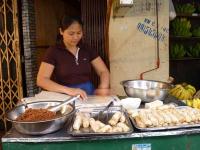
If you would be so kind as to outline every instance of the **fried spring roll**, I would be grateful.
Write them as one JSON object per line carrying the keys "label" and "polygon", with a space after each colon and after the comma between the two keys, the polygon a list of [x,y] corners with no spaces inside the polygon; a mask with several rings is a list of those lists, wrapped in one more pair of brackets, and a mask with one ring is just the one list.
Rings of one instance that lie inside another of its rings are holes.
{"label": "fried spring roll", "polygon": [[147,116],[145,111],[140,111],[139,114],[139,116],[144,124],[146,124],[144,125],[148,127],[152,126],[152,124],[151,120],[149,120]]}
{"label": "fried spring roll", "polygon": [[126,120],[125,116],[126,115],[122,114],[121,113],[120,122],[124,123]]}
{"label": "fried spring roll", "polygon": [[82,117],[83,122],[82,123],[84,128],[88,128],[90,124],[89,123],[90,115],[86,113],[86,115],[85,113]]}
{"label": "fried spring roll", "polygon": [[124,123],[119,122],[118,124],[117,122],[117,127],[121,127],[125,133],[126,132],[127,132],[131,129]]}
{"label": "fried spring roll", "polygon": [[113,126],[117,124],[121,116],[121,112],[116,112],[109,121],[109,124]]}
{"label": "fried spring roll", "polygon": [[138,124],[138,127],[142,128],[146,128],[146,125],[145,124],[140,117],[141,116],[137,116],[133,118],[135,119],[137,126]]}
{"label": "fried spring roll", "polygon": [[82,125],[82,116],[78,114],[77,114],[73,125],[73,129],[78,130],[79,130],[81,125]]}
{"label": "fried spring roll", "polygon": [[96,124],[98,124],[100,128],[104,127],[105,125],[105,124],[98,120],[97,119]]}
{"label": "fried spring roll", "polygon": [[94,132],[97,132],[98,131],[100,127],[99,124],[97,124],[94,118],[90,118],[89,121],[91,128]]}
{"label": "fried spring roll", "polygon": [[111,132],[112,131],[112,127],[109,125],[105,125],[104,127],[99,129],[99,130],[96,131],[102,133],[108,132]]}

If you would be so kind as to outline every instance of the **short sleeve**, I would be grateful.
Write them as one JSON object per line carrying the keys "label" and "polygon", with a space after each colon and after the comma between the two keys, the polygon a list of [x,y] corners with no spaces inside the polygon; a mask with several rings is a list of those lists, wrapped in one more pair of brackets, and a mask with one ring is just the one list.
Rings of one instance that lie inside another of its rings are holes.
{"label": "short sleeve", "polygon": [[46,52],[42,61],[53,65],[55,66],[56,64],[56,51],[55,53],[56,49],[53,47],[49,47]]}
{"label": "short sleeve", "polygon": [[98,57],[99,55],[96,50],[97,49],[88,48],[89,50],[90,57],[90,61],[91,61]]}

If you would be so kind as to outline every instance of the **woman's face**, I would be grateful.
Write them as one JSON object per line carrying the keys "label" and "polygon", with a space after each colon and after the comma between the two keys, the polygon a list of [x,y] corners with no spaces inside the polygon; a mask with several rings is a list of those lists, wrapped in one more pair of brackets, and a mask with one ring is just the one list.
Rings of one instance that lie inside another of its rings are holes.
{"label": "woman's face", "polygon": [[63,37],[63,41],[65,44],[66,45],[71,47],[76,46],[77,46],[77,45],[81,39],[83,34],[82,30],[82,26],[77,22],[75,22],[71,24],[68,28],[63,31],[60,28],[60,33]]}

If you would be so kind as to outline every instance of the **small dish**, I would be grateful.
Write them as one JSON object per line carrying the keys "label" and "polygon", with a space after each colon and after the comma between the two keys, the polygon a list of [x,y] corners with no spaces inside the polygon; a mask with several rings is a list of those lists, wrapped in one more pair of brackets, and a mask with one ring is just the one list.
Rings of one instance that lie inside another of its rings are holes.
{"label": "small dish", "polygon": [[139,108],[139,107],[141,103],[141,99],[140,98],[136,98],[128,97],[124,99],[121,99],[120,103],[124,108],[128,110],[135,109]]}

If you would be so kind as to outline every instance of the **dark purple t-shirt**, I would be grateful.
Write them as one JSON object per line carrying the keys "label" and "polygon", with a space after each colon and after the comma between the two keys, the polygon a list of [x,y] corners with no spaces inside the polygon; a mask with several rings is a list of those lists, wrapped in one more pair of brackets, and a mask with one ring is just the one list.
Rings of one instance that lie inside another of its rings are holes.
{"label": "dark purple t-shirt", "polygon": [[78,65],[76,62],[75,56],[65,48],[62,46],[55,46],[48,48],[43,60],[43,62],[45,62],[51,64],[55,67],[54,70],[53,74],[52,79],[53,80],[58,83],[63,85],[76,84],[82,83],[90,81],[91,73],[91,61],[98,57],[99,56],[95,50],[85,46],[81,46],[79,47],[78,60]]}

